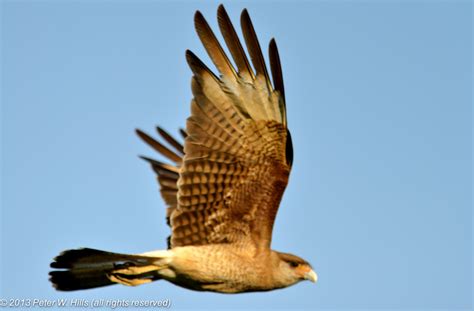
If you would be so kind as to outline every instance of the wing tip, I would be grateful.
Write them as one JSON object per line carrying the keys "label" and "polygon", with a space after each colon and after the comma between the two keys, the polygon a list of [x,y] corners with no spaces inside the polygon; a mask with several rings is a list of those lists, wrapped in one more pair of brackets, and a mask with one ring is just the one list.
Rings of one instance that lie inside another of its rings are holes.
{"label": "wing tip", "polygon": [[273,36],[270,40],[269,45],[269,47],[274,48],[276,48],[276,41],[274,37]]}
{"label": "wing tip", "polygon": [[155,160],[146,156],[142,155],[138,155],[139,158],[145,161],[150,164],[154,164],[155,162],[159,162]]}
{"label": "wing tip", "polygon": [[207,20],[206,22],[205,18],[202,13],[198,10],[197,9],[194,15],[194,24],[197,31],[199,32],[199,29],[202,25],[207,24]]}
{"label": "wing tip", "polygon": [[143,141],[146,138],[143,138],[149,136],[144,132],[138,128],[137,129],[136,127],[135,132]]}

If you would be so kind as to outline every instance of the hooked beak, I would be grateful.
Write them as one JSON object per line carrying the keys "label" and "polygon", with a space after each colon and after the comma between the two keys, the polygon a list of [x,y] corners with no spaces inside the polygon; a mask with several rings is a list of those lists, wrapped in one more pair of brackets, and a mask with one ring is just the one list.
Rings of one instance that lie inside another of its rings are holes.
{"label": "hooked beak", "polygon": [[305,278],[307,280],[312,281],[310,282],[316,283],[318,279],[318,277],[316,273],[312,270],[308,271],[310,272],[305,273],[304,279]]}

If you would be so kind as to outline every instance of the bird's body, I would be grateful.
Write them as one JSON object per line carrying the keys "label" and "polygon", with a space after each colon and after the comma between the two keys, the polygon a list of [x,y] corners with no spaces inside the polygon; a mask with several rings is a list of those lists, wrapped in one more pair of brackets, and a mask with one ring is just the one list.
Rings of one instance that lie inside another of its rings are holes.
{"label": "bird's body", "polygon": [[266,250],[262,252],[245,246],[239,248],[232,245],[220,244],[222,245],[194,246],[188,246],[175,248],[171,250],[171,255],[168,266],[169,271],[160,272],[161,277],[180,286],[195,290],[213,291],[227,293],[231,293],[255,291],[265,291],[288,286],[291,280],[285,280],[274,274],[275,269],[269,269],[269,266],[279,265],[279,260],[278,253]]}
{"label": "bird's body", "polygon": [[138,129],[137,134],[153,148],[175,164],[166,164],[143,156],[156,172],[161,194],[167,205],[167,222],[172,227],[167,249],[132,255],[106,252],[87,248],[65,251],[57,257],[50,267],[62,269],[50,272],[52,284],[59,290],[74,290],[92,288],[114,284],[138,285],[162,279],[193,290],[233,293],[270,290],[287,287],[303,280],[316,281],[316,275],[308,262],[296,256],[271,250],[271,242],[274,220],[290,175],[293,158],[293,151],[290,133],[287,126],[285,96],[279,56],[275,41],[269,42],[270,62],[273,84],[269,77],[255,32],[246,10],[242,12],[241,20],[244,37],[254,69],[252,69],[224,7],[218,9],[219,26],[236,66],[232,65],[201,13],[195,15],[196,30],[205,48],[220,73],[219,78],[191,52],[186,51],[186,58],[194,75],[191,84],[194,98],[191,103],[191,115],[182,134],[185,139],[184,146],[161,128],[157,128],[159,135],[168,143],[169,148]]}

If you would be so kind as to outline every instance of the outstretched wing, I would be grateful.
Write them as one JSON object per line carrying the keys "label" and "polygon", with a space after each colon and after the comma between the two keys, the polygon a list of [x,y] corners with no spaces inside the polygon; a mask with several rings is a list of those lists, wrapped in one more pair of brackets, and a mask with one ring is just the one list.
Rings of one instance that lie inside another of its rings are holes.
{"label": "outstretched wing", "polygon": [[[256,35],[247,11],[243,11],[241,17],[242,29],[249,54],[255,71],[251,67],[243,48],[222,4],[218,10],[218,22],[225,41],[236,65],[235,69],[200,12],[196,12],[195,19],[196,30],[204,46],[220,73],[219,78],[191,52],[186,51],[186,58],[194,74],[192,80],[193,99],[191,105],[191,115],[187,121],[183,160],[178,154],[172,155],[154,142],[140,135],[151,145],[178,165],[172,169],[159,162],[150,161],[158,174],[162,193],[169,206],[168,213],[172,231],[170,247],[222,243],[253,243],[260,247],[270,247],[273,223],[287,182],[292,161],[292,146],[287,126],[282,73],[276,43],[272,40],[269,47],[273,86],[270,80]],[[171,186],[160,181],[170,170],[180,174],[177,183],[177,197],[165,197],[164,190],[168,191]]]}
{"label": "outstretched wing", "polygon": [[199,11],[195,15],[196,30],[205,48],[221,75],[217,77],[189,50],[186,54],[187,60],[194,74],[192,81],[192,90],[194,97],[191,104],[191,116],[187,121],[186,130],[189,136],[185,140],[183,164],[178,182],[178,206],[171,216],[172,235],[170,245],[175,246],[225,243],[252,242],[260,246],[270,247],[272,227],[283,192],[287,184],[291,161],[286,150],[287,137],[286,116],[280,65],[275,42],[270,43],[271,66],[276,87],[271,83],[253,26],[246,10],[241,15],[242,30],[255,73],[252,69],[225,10],[221,5],[218,10],[219,27],[237,66],[233,67],[209,26]]}

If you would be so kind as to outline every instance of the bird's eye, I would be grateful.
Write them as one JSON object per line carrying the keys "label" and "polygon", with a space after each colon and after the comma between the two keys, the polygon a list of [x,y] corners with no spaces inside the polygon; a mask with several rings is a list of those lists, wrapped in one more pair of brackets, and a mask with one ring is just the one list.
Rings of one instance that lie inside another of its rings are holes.
{"label": "bird's eye", "polygon": [[298,263],[294,262],[290,262],[290,266],[294,268],[296,268],[298,265]]}

